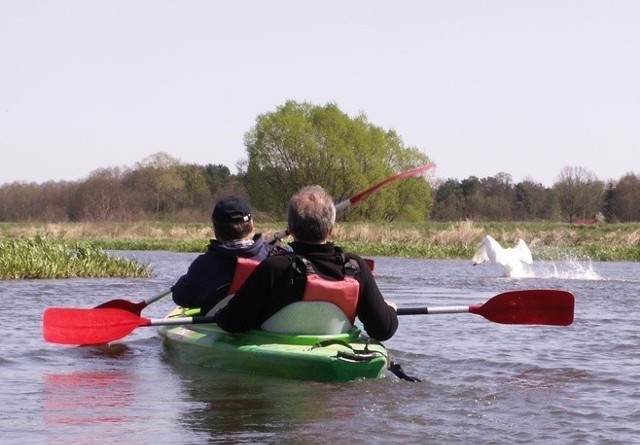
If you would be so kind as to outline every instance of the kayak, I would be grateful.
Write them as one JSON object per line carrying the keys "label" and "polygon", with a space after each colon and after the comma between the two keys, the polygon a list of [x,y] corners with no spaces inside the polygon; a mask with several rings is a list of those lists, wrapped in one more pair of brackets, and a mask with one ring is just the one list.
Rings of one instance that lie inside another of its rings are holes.
{"label": "kayak", "polygon": [[[165,348],[171,359],[183,364],[195,365],[229,371],[235,371],[286,378],[310,380],[343,382],[361,378],[380,378],[384,375],[388,366],[388,353],[382,344],[366,336],[359,327],[355,326],[345,333],[328,335],[310,335],[274,333],[261,330],[254,330],[239,334],[228,333],[213,323],[204,323],[175,326],[159,326],[158,331],[163,340]],[[180,307],[168,315],[168,317],[184,315]]]}

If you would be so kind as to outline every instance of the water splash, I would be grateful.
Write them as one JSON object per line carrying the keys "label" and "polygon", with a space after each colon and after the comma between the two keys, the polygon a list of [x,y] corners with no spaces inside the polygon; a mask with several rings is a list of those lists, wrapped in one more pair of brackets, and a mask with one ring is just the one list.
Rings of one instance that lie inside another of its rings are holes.
{"label": "water splash", "polygon": [[558,262],[552,261],[541,264],[542,270],[537,266],[534,276],[538,278],[556,278],[570,280],[601,280],[603,279],[594,269],[591,261],[580,261],[573,259],[571,259]]}

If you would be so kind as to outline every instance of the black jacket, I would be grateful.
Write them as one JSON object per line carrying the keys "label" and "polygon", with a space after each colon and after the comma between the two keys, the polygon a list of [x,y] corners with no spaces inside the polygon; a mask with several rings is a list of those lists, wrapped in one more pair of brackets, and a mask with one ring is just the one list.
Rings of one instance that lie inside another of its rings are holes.
{"label": "black jacket", "polygon": [[[242,332],[260,327],[269,317],[288,304],[301,300],[304,290],[305,280],[296,279],[299,275],[294,269],[290,255],[275,255],[269,257],[260,264],[248,278],[229,303],[215,314],[215,320],[221,328],[229,332]],[[385,303],[371,272],[361,258],[352,254],[346,254],[347,258],[354,258],[358,263],[360,271],[355,277],[360,283],[360,289],[357,307],[357,315],[369,336],[380,341],[390,339],[398,328],[398,321],[396,311]],[[344,277],[344,261],[340,259],[339,252],[332,243],[320,244],[309,244],[301,242],[289,243],[295,253],[309,260],[317,273],[325,278],[338,280]]]}
{"label": "black jacket", "polygon": [[253,245],[239,248],[230,248],[223,245],[218,240],[211,240],[206,253],[199,256],[191,263],[186,274],[180,277],[171,289],[174,302],[182,307],[191,308],[201,307],[204,311],[212,308],[216,303],[226,296],[234,274],[237,257],[251,258],[260,261],[267,257],[270,247],[263,240],[262,234],[255,234]]}

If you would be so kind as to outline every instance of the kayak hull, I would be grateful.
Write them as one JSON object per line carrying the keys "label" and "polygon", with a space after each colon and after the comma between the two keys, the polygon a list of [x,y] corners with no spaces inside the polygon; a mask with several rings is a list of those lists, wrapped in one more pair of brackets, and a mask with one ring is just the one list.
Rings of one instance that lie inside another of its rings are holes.
{"label": "kayak hull", "polygon": [[170,358],[182,364],[195,365],[229,371],[238,371],[287,378],[323,381],[349,381],[360,378],[379,378],[385,374],[388,364],[387,351],[383,345],[365,336],[357,327],[347,333],[334,335],[301,335],[279,334],[256,330],[240,334],[227,333],[215,324],[197,324],[199,325],[162,326],[158,329]]}

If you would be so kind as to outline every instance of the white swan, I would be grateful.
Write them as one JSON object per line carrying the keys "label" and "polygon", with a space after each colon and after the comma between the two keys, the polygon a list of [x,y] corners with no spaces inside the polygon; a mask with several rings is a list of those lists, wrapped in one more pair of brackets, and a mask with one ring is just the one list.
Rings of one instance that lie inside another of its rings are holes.
{"label": "white swan", "polygon": [[523,277],[527,276],[524,269],[523,264],[533,264],[532,255],[525,241],[520,238],[515,247],[504,248],[493,238],[489,235],[486,235],[481,242],[472,259],[474,266],[484,262],[491,262],[499,264],[502,267],[504,275],[510,277]]}

